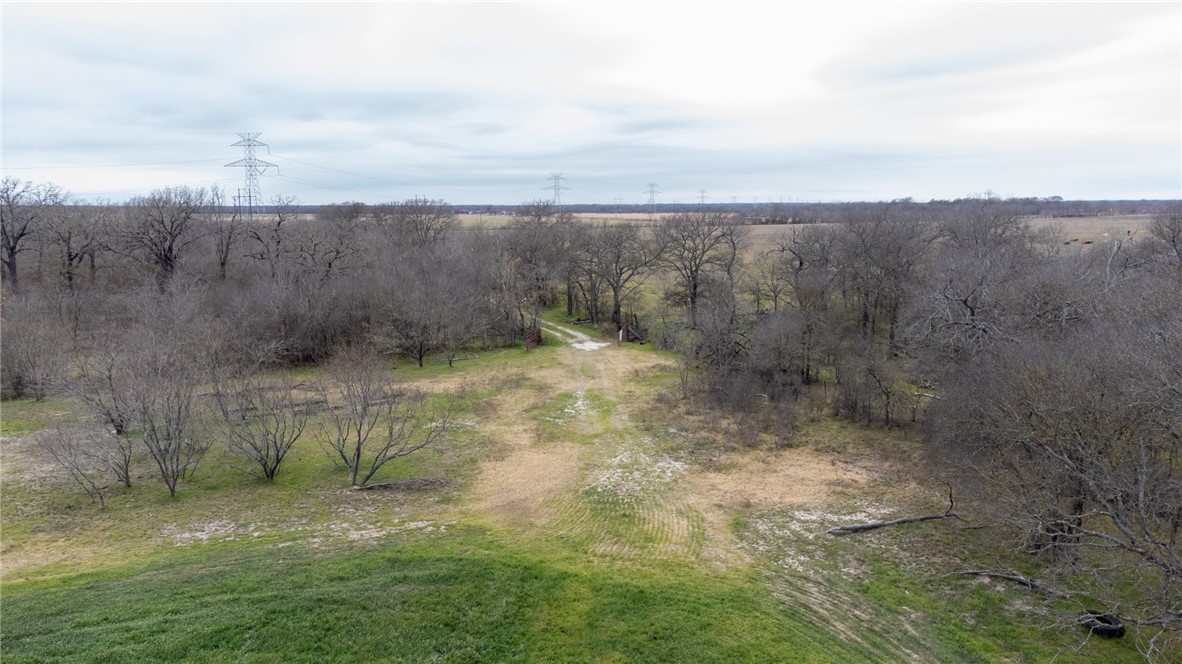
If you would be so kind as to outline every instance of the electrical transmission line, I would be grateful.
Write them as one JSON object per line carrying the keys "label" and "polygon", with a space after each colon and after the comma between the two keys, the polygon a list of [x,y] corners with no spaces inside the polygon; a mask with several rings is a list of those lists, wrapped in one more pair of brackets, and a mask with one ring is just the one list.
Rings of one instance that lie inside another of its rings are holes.
{"label": "electrical transmission line", "polygon": [[649,220],[652,221],[655,215],[655,207],[656,195],[658,192],[658,186],[656,182],[648,182],[647,189],[649,196],[648,200],[649,212]]}
{"label": "electrical transmission line", "polygon": [[555,206],[561,206],[561,190],[570,188],[562,186],[561,182],[565,179],[561,173],[552,173],[550,177],[552,181],[552,185],[548,188],[552,189],[553,193],[552,201]]}
{"label": "electrical transmission line", "polygon": [[278,165],[256,158],[256,151],[258,147],[267,148],[269,155],[269,146],[265,143],[255,140],[262,132],[247,132],[236,134],[242,139],[231,145],[243,147],[244,158],[225,165],[227,167],[240,167],[244,169],[245,177],[243,188],[239,189],[235,201],[239,210],[244,213],[248,221],[253,220],[253,210],[257,202],[261,204],[262,198],[258,177],[270,167],[278,168]]}

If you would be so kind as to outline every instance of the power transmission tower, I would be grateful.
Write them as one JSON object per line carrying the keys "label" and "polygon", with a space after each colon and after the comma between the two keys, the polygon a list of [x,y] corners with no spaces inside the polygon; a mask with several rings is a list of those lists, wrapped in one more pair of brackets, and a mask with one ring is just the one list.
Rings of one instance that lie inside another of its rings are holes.
{"label": "power transmission tower", "polygon": [[552,173],[550,176],[552,182],[551,188],[553,192],[553,203],[556,207],[561,205],[561,190],[569,188],[561,185],[561,181],[565,179],[561,173]]}
{"label": "power transmission tower", "polygon": [[279,168],[276,164],[261,160],[256,157],[256,149],[260,147],[269,149],[268,144],[255,140],[262,132],[237,133],[241,140],[231,145],[243,147],[244,158],[225,165],[227,167],[240,167],[244,169],[245,175],[244,185],[235,197],[236,206],[248,221],[253,221],[253,210],[257,202],[261,205],[262,199],[261,190],[258,180],[258,176],[264,173],[268,167]]}
{"label": "power transmission tower", "polygon": [[648,201],[649,209],[649,217],[650,223],[653,219],[655,214],[655,198],[658,191],[656,182],[651,182],[647,184],[649,197]]}
{"label": "power transmission tower", "polygon": [[704,207],[706,202],[707,197],[705,189],[699,189],[699,205]]}

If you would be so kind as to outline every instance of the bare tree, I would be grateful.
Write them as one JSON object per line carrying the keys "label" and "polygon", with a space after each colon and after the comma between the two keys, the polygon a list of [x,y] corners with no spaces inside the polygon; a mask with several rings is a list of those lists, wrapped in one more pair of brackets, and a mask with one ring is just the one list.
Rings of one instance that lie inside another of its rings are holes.
{"label": "bare tree", "polygon": [[132,392],[132,403],[136,419],[141,428],[143,442],[170,494],[175,497],[178,482],[192,475],[211,445],[211,441],[199,423],[199,407],[193,373],[187,370],[173,358],[162,357],[158,351],[139,358],[135,369],[136,379]]}
{"label": "bare tree", "polygon": [[516,209],[510,226],[507,252],[528,298],[528,306],[533,314],[538,307],[549,306],[555,302],[555,285],[560,284],[565,290],[567,316],[574,316],[576,300],[575,274],[578,269],[575,259],[576,248],[583,244],[583,225],[574,221],[571,213],[561,210],[550,201],[536,200],[522,204]]}
{"label": "bare tree", "polygon": [[442,242],[457,226],[454,210],[445,201],[428,199],[423,197],[417,197],[397,203],[391,203],[373,207],[373,214],[375,221],[397,244],[421,248],[432,247]]}
{"label": "bare tree", "polygon": [[106,240],[103,230],[109,227],[113,211],[112,206],[87,204],[75,202],[71,205],[56,206],[45,218],[44,240],[57,249],[60,259],[60,276],[65,287],[73,293],[76,287],[79,274],[88,259],[93,266],[97,253],[104,249]]}
{"label": "bare tree", "polygon": [[201,223],[207,200],[205,190],[181,186],[157,190],[148,195],[131,199],[126,208],[126,218],[117,241],[126,254],[158,270],[161,287],[173,276],[180,264],[186,249],[206,235]]}
{"label": "bare tree", "polygon": [[102,457],[101,445],[93,430],[69,429],[59,426],[51,430],[40,432],[37,436],[37,440],[42,449],[53,459],[55,463],[66,471],[74,482],[80,486],[93,502],[98,501],[101,509],[105,509],[105,500],[109,492],[109,485],[103,482],[102,474],[107,469]]}
{"label": "bare tree", "polygon": [[1167,264],[1173,266],[1182,273],[1182,207],[1174,207],[1166,211],[1156,214],[1151,220],[1147,230],[1155,245],[1154,253],[1162,257]]}
{"label": "bare tree", "polygon": [[94,350],[84,355],[78,364],[75,373],[65,384],[66,392],[81,401],[103,425],[110,437],[109,444],[104,447],[107,466],[125,486],[131,487],[131,463],[134,453],[135,443],[131,432],[137,428],[132,387],[136,379],[130,369],[129,360],[125,352],[108,344],[108,347]]}
{"label": "bare tree", "polygon": [[643,284],[661,255],[661,248],[654,238],[645,236],[644,231],[637,226],[628,223],[607,224],[595,229],[591,242],[592,268],[610,291],[612,297],[611,322],[617,328],[622,325],[622,303]]}
{"label": "bare tree", "polygon": [[243,234],[242,224],[238,208],[227,213],[223,192],[215,186],[210,193],[208,205],[208,214],[210,225],[210,231],[214,237],[215,249],[215,255],[218,265],[219,280],[224,282],[227,277],[228,266],[233,254],[234,249]]}
{"label": "bare tree", "polygon": [[847,287],[847,300],[855,300],[862,335],[872,335],[885,321],[890,342],[894,343],[899,316],[907,294],[907,288],[915,281],[919,266],[936,237],[933,227],[921,218],[910,216],[889,204],[855,210],[844,224],[838,245],[838,256]]}
{"label": "bare tree", "polygon": [[835,254],[838,243],[837,231],[817,226],[794,231],[778,243],[779,260],[774,263],[774,268],[786,288],[786,298],[802,316],[800,342],[801,378],[806,385],[818,380],[826,334],[833,326],[831,307],[840,278]]}
{"label": "bare tree", "polygon": [[265,226],[260,224],[246,229],[246,236],[251,242],[247,257],[266,263],[271,278],[275,279],[279,274],[281,265],[287,260],[292,250],[285,243],[286,236],[285,223],[290,230],[291,222],[296,218],[298,205],[295,199],[291,197],[276,196],[273,200],[268,222]]}
{"label": "bare tree", "polygon": [[31,243],[41,231],[40,227],[47,216],[53,215],[66,200],[68,196],[54,184],[35,185],[6,175],[0,182],[0,260],[9,286],[15,291],[19,286],[17,263],[18,255],[29,249]]}
{"label": "bare tree", "polygon": [[306,428],[311,412],[296,396],[295,386],[289,380],[273,384],[266,384],[255,375],[216,386],[216,397],[225,428],[226,439],[229,450],[245,460],[268,480],[273,481],[283,461]]}
{"label": "bare tree", "polygon": [[0,340],[0,370],[3,374],[3,381],[17,399],[30,396],[39,401],[49,395],[66,373],[68,352],[72,345],[70,332],[57,318],[46,299],[37,297],[35,293],[24,292],[4,302],[0,317],[3,321],[3,333]]}
{"label": "bare tree", "polygon": [[[1094,324],[1066,338],[1050,342],[1028,341],[985,356],[948,379],[945,395],[930,409],[929,439],[933,456],[946,474],[959,477],[968,486],[977,486],[991,516],[1024,536],[1024,547],[1070,572],[1078,585],[1091,578],[1086,591],[1138,624],[1156,628],[1158,636],[1143,645],[1153,652],[1161,639],[1177,638],[1182,631],[1182,554],[1182,473],[1182,321],[1175,312],[1156,312],[1131,322]],[[1138,578],[1136,590],[1127,586],[1129,578]]]}
{"label": "bare tree", "polygon": [[212,444],[207,428],[206,411],[198,397],[198,382],[209,373],[209,362],[217,361],[216,347],[210,344],[219,340],[204,334],[200,293],[175,282],[163,293],[146,283],[127,303],[130,319],[116,348],[124,348],[126,385],[123,397],[144,445],[171,495],[175,495],[179,481],[190,477]]}
{"label": "bare tree", "polygon": [[452,417],[447,410],[430,408],[425,394],[396,386],[384,360],[374,352],[352,349],[342,353],[329,367],[331,382],[321,385],[323,398],[331,404],[324,423],[322,437],[330,453],[341,461],[350,473],[350,482],[353,487],[365,486],[385,464],[423,449],[438,442],[448,431]]}
{"label": "bare tree", "polygon": [[699,296],[707,277],[712,274],[720,274],[733,285],[735,270],[746,235],[744,228],[738,225],[732,214],[703,209],[679,214],[667,218],[657,229],[657,237],[660,245],[663,249],[662,260],[678,277],[683,295],[684,304],[689,308],[691,320],[696,320]]}
{"label": "bare tree", "polygon": [[323,285],[339,274],[353,267],[362,253],[362,223],[367,207],[360,203],[347,204],[321,207],[315,223],[295,226],[295,259],[306,274],[318,276],[318,283]]}

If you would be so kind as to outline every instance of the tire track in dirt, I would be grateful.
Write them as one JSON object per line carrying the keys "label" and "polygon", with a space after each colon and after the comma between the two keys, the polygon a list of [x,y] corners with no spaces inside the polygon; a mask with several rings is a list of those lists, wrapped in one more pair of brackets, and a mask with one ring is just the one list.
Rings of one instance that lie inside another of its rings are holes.
{"label": "tire track in dirt", "polygon": [[[767,453],[736,451],[719,460],[715,472],[692,467],[660,451],[670,449],[669,440],[656,440],[635,420],[646,404],[636,395],[646,393],[633,382],[656,367],[670,363],[659,356],[630,347],[604,347],[589,351],[567,346],[557,350],[558,366],[531,373],[526,385],[507,390],[495,399],[495,419],[484,428],[497,442],[501,457],[484,463],[473,489],[472,507],[494,525],[559,539],[596,556],[632,559],[676,558],[724,567],[749,564],[754,558],[740,545],[730,527],[735,516],[755,509],[785,506],[806,507],[832,502],[840,491],[863,486],[873,478],[860,468],[836,463],[830,456],[806,448]],[[572,395],[575,406],[568,416],[547,420],[543,408],[547,403],[553,411],[556,395]],[[605,417],[601,408],[611,408],[611,417]]]}
{"label": "tire track in dirt", "polygon": [[[697,557],[704,534],[704,521],[693,506],[649,475],[675,469],[679,477],[684,468],[663,457],[646,455],[643,450],[652,447],[652,441],[639,435],[631,418],[632,404],[622,402],[620,388],[639,373],[668,362],[653,354],[630,348],[609,348],[604,346],[568,346],[557,351],[562,367],[530,375],[536,387],[530,393],[516,388],[497,397],[496,419],[486,430],[496,439],[503,457],[484,463],[473,489],[473,507],[493,524],[540,533],[574,543],[593,554],[611,557]],[[574,393],[577,405],[591,402],[586,395],[591,388],[600,394],[614,415],[608,419],[579,409],[570,422],[544,428],[545,435],[539,435],[540,424],[534,412],[555,394]],[[595,487],[602,474],[625,472],[621,486]],[[590,339],[574,330],[558,328],[569,343],[585,343]],[[564,438],[564,432],[592,437],[593,444],[578,444]],[[631,465],[626,472],[616,467],[623,463]]]}

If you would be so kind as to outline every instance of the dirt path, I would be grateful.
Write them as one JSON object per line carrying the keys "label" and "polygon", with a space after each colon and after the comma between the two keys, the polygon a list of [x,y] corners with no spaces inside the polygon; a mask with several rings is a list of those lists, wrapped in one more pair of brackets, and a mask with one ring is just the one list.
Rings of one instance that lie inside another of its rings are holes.
{"label": "dirt path", "polygon": [[[529,374],[532,380],[527,384],[504,392],[494,401],[494,418],[484,426],[500,446],[501,457],[485,463],[474,486],[473,506],[494,524],[534,529],[552,526],[566,499],[577,492],[587,459],[594,452],[569,439],[575,432],[593,436],[601,430],[588,399],[588,390],[595,390],[598,396],[611,393],[629,370],[655,364],[652,354],[637,353],[628,349],[608,348],[611,344],[595,342],[586,334],[566,327],[547,324],[547,329],[569,345],[559,349],[560,367]],[[570,395],[567,404],[560,404],[563,417],[561,427],[546,426],[545,405],[563,395]]]}
{"label": "dirt path", "polygon": [[816,506],[832,499],[835,492],[868,481],[866,473],[804,448],[776,453],[734,452],[708,471],[687,460],[679,441],[648,431],[640,417],[653,388],[640,386],[639,379],[654,371],[673,370],[672,362],[646,350],[596,341],[576,329],[547,323],[545,329],[568,345],[558,350],[559,366],[532,373],[530,385],[506,391],[496,399],[495,419],[485,426],[499,446],[500,457],[484,464],[473,487],[471,505],[490,524],[558,537],[585,547],[588,554],[615,557],[685,557],[713,564],[728,565],[749,560],[735,541],[729,523],[744,510],[791,506]]}

